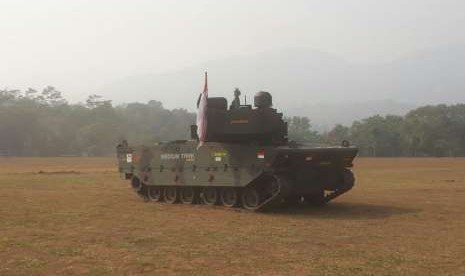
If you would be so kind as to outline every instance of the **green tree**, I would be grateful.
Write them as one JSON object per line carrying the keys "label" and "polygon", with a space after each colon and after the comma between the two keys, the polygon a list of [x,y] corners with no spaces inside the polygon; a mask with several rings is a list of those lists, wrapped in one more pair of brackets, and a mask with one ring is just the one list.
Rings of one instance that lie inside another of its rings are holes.
{"label": "green tree", "polygon": [[401,131],[403,123],[403,117],[390,115],[384,117],[379,115],[376,115],[360,121],[355,121],[350,128],[350,134],[352,142],[359,147],[362,155],[375,156],[397,156],[402,154],[402,143],[401,139],[402,135]]}
{"label": "green tree", "polygon": [[332,130],[328,132],[324,135],[324,139],[325,143],[332,144],[339,144],[343,141],[346,140],[350,141],[351,140],[350,133],[350,128],[342,125],[338,124]]}
{"label": "green tree", "polygon": [[311,129],[310,119],[307,117],[303,117],[295,116],[291,118],[285,118],[288,124],[288,135],[289,139],[299,142],[304,142],[319,143],[321,140],[321,138],[317,131]]}

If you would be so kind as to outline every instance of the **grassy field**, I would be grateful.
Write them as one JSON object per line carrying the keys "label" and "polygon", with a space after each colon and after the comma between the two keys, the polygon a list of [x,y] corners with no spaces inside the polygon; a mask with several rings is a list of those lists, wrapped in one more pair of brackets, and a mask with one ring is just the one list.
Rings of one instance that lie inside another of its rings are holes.
{"label": "grassy field", "polygon": [[256,275],[465,275],[465,159],[358,159],[355,169],[358,182],[355,188],[326,207],[283,210],[272,213],[251,213],[205,207],[146,203],[133,194],[127,183],[118,178],[115,161],[111,158],[2,158],[0,162],[0,275]]}

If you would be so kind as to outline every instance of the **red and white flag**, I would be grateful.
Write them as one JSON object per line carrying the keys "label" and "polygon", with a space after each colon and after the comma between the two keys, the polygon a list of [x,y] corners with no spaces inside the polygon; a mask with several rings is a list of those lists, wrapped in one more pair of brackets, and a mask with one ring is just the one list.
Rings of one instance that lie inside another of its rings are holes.
{"label": "red and white flag", "polygon": [[198,145],[202,145],[206,140],[207,120],[207,109],[208,89],[208,85],[207,72],[205,72],[205,80],[204,89],[200,96],[198,103],[197,120],[197,133],[199,138],[200,144]]}

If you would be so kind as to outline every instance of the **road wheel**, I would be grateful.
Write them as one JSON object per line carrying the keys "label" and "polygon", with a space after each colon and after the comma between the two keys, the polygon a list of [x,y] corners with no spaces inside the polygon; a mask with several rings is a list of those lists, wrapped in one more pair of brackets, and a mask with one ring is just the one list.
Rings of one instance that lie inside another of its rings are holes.
{"label": "road wheel", "polygon": [[248,188],[245,188],[243,192],[242,193],[242,200],[243,206],[245,209],[252,210],[256,209],[260,204],[261,199],[260,195],[256,189],[252,187]]}
{"label": "road wheel", "polygon": [[220,195],[222,205],[223,205],[230,208],[238,206],[239,201],[239,197],[237,189],[229,187],[227,188],[223,188],[221,191],[221,197]]}
{"label": "road wheel", "polygon": [[218,193],[216,188],[214,187],[207,187],[202,189],[202,202],[207,205],[216,205],[218,202]]}
{"label": "road wheel", "polygon": [[178,188],[173,186],[169,186],[164,188],[164,198],[167,203],[173,204],[177,202],[178,200],[179,195]]}
{"label": "road wheel", "polygon": [[182,187],[184,188],[180,188],[180,199],[181,203],[186,204],[195,204],[197,196],[196,197],[196,192],[193,187]]}
{"label": "road wheel", "polygon": [[159,202],[163,200],[163,188],[158,186],[147,186],[148,188],[147,196],[150,201]]}

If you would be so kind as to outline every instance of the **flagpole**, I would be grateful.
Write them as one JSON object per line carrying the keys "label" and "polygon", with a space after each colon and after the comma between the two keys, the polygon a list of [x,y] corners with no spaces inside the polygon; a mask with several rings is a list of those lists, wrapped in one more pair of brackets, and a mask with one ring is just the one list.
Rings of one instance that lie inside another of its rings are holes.
{"label": "flagpole", "polygon": [[206,69],[205,72],[205,79],[204,92],[207,91],[208,91],[208,73]]}

